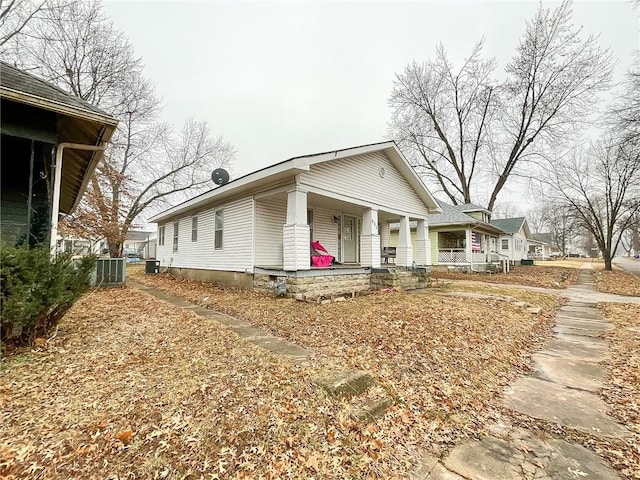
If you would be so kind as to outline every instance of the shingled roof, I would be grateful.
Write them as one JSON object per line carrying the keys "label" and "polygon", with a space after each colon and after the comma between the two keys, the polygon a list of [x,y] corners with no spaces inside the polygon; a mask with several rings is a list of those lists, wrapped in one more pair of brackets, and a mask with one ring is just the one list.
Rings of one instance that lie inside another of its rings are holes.
{"label": "shingled roof", "polygon": [[525,217],[512,217],[514,218],[497,219],[493,219],[489,222],[494,226],[501,229],[506,233],[516,233],[520,231],[526,219]]}
{"label": "shingled roof", "polygon": [[[4,117],[2,121],[2,134],[38,141],[56,146],[62,143],[69,143],[96,146],[100,146],[108,142],[119,122],[107,113],[83,100],[70,94],[32,74],[0,61],[0,95]],[[70,213],[78,203],[101,156],[101,151],[75,150],[68,148],[63,151],[60,203],[60,213]],[[37,124],[37,120],[48,117],[53,118],[53,127],[46,137],[39,136],[41,132],[35,133],[32,123]]]}
{"label": "shingled roof", "polygon": [[0,87],[4,98],[12,99],[12,91],[15,97],[20,97],[20,103],[27,103],[61,113],[61,109],[67,109],[77,111],[78,115],[83,117],[97,115],[102,117],[108,123],[116,125],[117,121],[101,109],[49,83],[34,75],[19,69],[5,62],[0,61]]}

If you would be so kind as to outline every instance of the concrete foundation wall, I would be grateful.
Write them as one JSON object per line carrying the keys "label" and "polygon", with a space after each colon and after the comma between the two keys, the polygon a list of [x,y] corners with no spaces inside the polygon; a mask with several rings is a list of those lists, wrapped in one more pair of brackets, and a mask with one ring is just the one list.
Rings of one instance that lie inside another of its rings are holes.
{"label": "concrete foundation wall", "polygon": [[188,268],[170,267],[168,272],[172,275],[189,279],[245,289],[249,290],[253,288],[253,274],[240,272],[208,270]]}

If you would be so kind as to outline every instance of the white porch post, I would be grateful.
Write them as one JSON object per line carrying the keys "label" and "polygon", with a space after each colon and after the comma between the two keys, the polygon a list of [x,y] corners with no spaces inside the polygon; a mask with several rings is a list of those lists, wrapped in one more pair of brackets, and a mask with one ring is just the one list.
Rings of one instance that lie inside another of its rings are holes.
{"label": "white porch post", "polygon": [[362,232],[360,239],[360,249],[361,265],[366,267],[379,268],[381,259],[380,240],[380,236],[378,233],[378,210],[368,208],[363,212]]}
{"label": "white porch post", "polygon": [[306,270],[310,270],[310,234],[309,227],[307,223],[307,192],[296,188],[294,190],[288,191],[286,224],[283,227],[283,269],[289,271]]}
{"label": "white porch post", "polygon": [[431,243],[429,237],[429,233],[427,221],[422,219],[417,222],[415,259],[417,265],[432,265],[431,252]]}
{"label": "white porch post", "polygon": [[401,266],[408,267],[412,266],[413,260],[413,251],[411,242],[410,225],[409,217],[402,217],[400,220],[398,245],[396,251],[396,265]]}
{"label": "white porch post", "polygon": [[467,263],[469,264],[470,269],[471,271],[473,267],[472,246],[472,241],[471,228],[467,228],[465,232],[466,236],[465,249],[465,254]]}

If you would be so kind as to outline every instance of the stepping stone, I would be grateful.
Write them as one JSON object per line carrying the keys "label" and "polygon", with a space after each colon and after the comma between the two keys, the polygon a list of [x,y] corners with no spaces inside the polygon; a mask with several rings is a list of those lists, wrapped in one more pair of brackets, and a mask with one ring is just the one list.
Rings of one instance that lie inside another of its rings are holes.
{"label": "stepping stone", "polygon": [[308,352],[301,347],[283,339],[271,336],[261,337],[247,338],[248,341],[275,354],[276,354],[288,357],[292,357],[299,360],[306,360],[308,357]]}
{"label": "stepping stone", "polygon": [[580,335],[579,331],[575,330],[568,333],[556,333],[555,338],[562,341],[573,342],[589,345],[598,345],[607,346],[608,342],[606,339],[599,336],[592,336]]}
{"label": "stepping stone", "polygon": [[330,377],[320,378],[313,381],[313,382],[327,392],[331,397],[351,397],[362,394],[371,386],[375,383],[373,377],[367,372],[356,370],[350,370],[334,374]]}
{"label": "stepping stone", "polygon": [[517,302],[512,302],[513,304],[514,305],[518,307],[525,308],[529,306],[530,305],[526,302],[522,301],[515,301]]}
{"label": "stepping stone", "polygon": [[608,407],[600,397],[591,393],[567,388],[554,383],[541,380],[531,377],[521,377],[506,389],[504,399],[504,405],[513,410],[535,418],[560,424],[602,438],[623,438],[629,435],[629,431],[606,414]]}
{"label": "stepping stone", "polygon": [[563,317],[580,319],[587,320],[598,320],[603,321],[604,319],[602,315],[598,312],[579,312],[568,310],[564,310],[560,309],[555,316],[559,317]]}
{"label": "stepping stone", "polygon": [[[607,465],[605,461],[589,450],[580,445],[554,439],[540,439],[533,437],[518,442],[530,451],[525,453],[503,440],[493,437],[486,437],[481,440],[468,442],[456,447],[444,461],[446,469],[468,480],[515,479],[531,478],[550,480],[604,479],[611,480],[621,479],[620,475]],[[427,479],[456,479],[459,477],[447,477],[427,476]]]}
{"label": "stepping stone", "polygon": [[[606,359],[607,347],[605,340],[597,338],[574,336],[567,336],[574,340],[557,339],[551,340],[539,353],[551,356],[558,357],[567,361],[587,361],[596,363]],[[588,341],[579,340],[584,339]]]}
{"label": "stepping stone", "polygon": [[571,328],[578,328],[586,330],[597,331],[607,331],[613,329],[613,325],[607,322],[601,321],[596,321],[584,320],[562,317],[556,317],[556,325]]}
{"label": "stepping stone", "polygon": [[530,313],[534,315],[537,315],[541,313],[542,309],[543,308],[537,307],[528,307],[527,310]]}
{"label": "stepping stone", "polygon": [[571,327],[557,326],[553,328],[554,333],[558,334],[583,336],[590,337],[599,338],[602,332],[596,332],[592,330],[583,329]]}
{"label": "stepping stone", "polygon": [[534,362],[534,377],[544,380],[551,381],[571,388],[595,392],[602,387],[606,374],[606,370],[601,366],[590,361],[580,360],[572,360],[541,354],[535,354],[531,357]]}

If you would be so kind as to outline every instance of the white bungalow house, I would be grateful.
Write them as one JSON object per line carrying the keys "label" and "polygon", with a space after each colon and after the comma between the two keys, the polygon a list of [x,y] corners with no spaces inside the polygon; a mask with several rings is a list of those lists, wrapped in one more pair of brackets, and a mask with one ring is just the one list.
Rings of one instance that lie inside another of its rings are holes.
{"label": "white bungalow house", "polygon": [[[429,214],[439,212],[440,207],[393,141],[292,158],[241,177],[154,216],[150,221],[158,224],[157,261],[173,274],[249,288],[286,287],[288,293],[301,293],[320,288],[331,294],[369,289],[372,281],[371,274],[376,274],[381,265],[381,248],[388,245],[390,221],[398,222],[401,228],[396,252],[396,267],[431,264],[428,224]],[[336,264],[327,268],[311,268],[310,247],[311,240],[319,241],[336,260]],[[416,221],[417,237],[415,247],[411,244],[410,224]]]}
{"label": "white bungalow house", "polygon": [[564,256],[560,249],[556,246],[551,233],[533,233],[527,241],[528,247],[528,258],[536,260],[546,260]]}
{"label": "white bungalow house", "polygon": [[504,232],[499,238],[498,252],[502,255],[506,255],[512,263],[519,262],[520,260],[528,258],[528,241],[531,237],[531,233],[525,217],[513,217],[515,218],[497,219],[491,220],[491,224]]}

